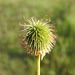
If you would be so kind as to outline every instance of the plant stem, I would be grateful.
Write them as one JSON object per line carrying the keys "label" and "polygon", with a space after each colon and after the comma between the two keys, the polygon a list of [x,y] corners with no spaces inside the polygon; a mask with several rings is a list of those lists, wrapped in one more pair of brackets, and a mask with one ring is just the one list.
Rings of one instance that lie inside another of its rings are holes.
{"label": "plant stem", "polygon": [[40,55],[36,56],[37,68],[37,75],[40,75]]}

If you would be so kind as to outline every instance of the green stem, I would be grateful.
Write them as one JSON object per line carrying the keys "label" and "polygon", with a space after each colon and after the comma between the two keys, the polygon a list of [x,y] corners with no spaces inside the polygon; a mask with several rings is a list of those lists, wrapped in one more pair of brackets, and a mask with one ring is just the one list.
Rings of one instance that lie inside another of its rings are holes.
{"label": "green stem", "polygon": [[40,55],[36,56],[37,68],[37,75],[40,75]]}

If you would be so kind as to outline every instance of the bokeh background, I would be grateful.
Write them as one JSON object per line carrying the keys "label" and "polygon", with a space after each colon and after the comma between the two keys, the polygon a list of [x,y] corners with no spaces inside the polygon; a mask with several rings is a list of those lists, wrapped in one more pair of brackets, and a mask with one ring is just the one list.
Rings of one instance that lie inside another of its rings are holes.
{"label": "bokeh background", "polygon": [[43,61],[41,61],[41,75],[75,75],[75,0],[0,0],[0,75],[36,75],[36,60],[34,56],[27,55],[24,51],[20,44],[20,42],[18,38],[18,31],[21,30],[21,27],[18,26],[19,22],[23,24],[25,22],[23,18],[23,16],[30,18],[30,17],[34,16],[38,19],[40,19],[44,16],[49,15],[46,17],[47,19],[50,18],[52,20],[51,23],[55,24],[57,32],[58,33],[54,33],[57,35],[56,44],[51,52],[44,57]]}

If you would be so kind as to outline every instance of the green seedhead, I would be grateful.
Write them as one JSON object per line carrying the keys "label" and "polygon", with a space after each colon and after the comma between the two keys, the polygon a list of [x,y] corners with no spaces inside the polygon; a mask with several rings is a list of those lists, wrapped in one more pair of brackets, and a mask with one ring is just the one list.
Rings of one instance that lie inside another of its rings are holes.
{"label": "green seedhead", "polygon": [[24,48],[25,48],[25,52],[26,50],[28,54],[33,55],[34,54],[36,56],[40,55],[42,60],[43,58],[46,54],[47,53],[49,53],[53,47],[54,44],[55,46],[55,39],[56,37],[52,32],[56,30],[52,29],[54,26],[53,24],[47,24],[51,21],[49,20],[45,20],[43,23],[44,18],[43,18],[40,20],[35,20],[37,19],[32,17],[29,19],[25,18],[23,19],[27,22],[23,25],[22,24],[18,24],[23,27],[24,27],[24,29],[20,31],[18,31],[22,34],[18,35],[22,37],[21,39],[22,43],[21,43]]}

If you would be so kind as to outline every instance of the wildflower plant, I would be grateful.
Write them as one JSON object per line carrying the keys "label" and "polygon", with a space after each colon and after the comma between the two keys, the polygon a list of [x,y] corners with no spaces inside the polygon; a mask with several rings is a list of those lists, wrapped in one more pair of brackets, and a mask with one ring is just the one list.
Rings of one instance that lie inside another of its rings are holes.
{"label": "wildflower plant", "polygon": [[18,32],[20,32],[19,36],[21,37],[20,41],[21,40],[22,47],[24,48],[27,53],[27,54],[34,55],[36,56],[37,62],[37,75],[40,75],[40,55],[41,57],[41,61],[46,54],[47,53],[49,53],[55,44],[55,40],[56,36],[52,33],[56,31],[53,29],[54,25],[53,24],[49,24],[49,22],[52,20],[48,20],[42,21],[45,19],[43,18],[40,20],[35,20],[37,19],[33,17],[29,18],[31,19],[25,18],[24,19],[26,23],[24,25],[20,24],[19,25],[23,27],[24,27],[24,29]]}

